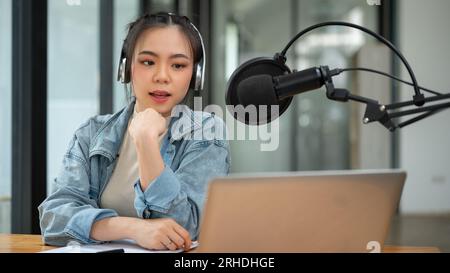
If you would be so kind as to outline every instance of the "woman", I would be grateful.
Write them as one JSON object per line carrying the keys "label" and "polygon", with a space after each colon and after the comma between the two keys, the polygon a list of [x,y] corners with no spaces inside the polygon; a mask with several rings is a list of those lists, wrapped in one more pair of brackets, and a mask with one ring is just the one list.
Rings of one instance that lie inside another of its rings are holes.
{"label": "woman", "polygon": [[[188,18],[166,13],[145,15],[130,24],[122,52],[120,77],[122,82],[131,84],[133,97],[129,105],[114,115],[92,117],[76,131],[64,157],[62,169],[54,183],[54,190],[39,207],[41,229],[45,243],[60,246],[71,240],[76,240],[82,243],[94,243],[123,239],[134,239],[140,246],[151,249],[190,249],[191,239],[196,239],[208,181],[213,177],[226,175],[229,170],[229,145],[225,139],[213,133],[225,131],[222,120],[208,113],[195,112],[180,104],[184,101],[189,89],[196,88],[203,79],[199,69],[203,69],[203,45],[200,34]],[[204,138],[198,138],[199,132]]]}

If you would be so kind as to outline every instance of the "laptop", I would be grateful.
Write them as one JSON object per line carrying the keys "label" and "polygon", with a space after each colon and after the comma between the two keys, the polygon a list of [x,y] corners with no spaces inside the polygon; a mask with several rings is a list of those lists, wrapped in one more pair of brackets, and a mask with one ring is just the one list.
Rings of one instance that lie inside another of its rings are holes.
{"label": "laptop", "polygon": [[397,209],[406,177],[406,173],[401,170],[362,170],[358,171],[340,171],[296,172],[273,174],[235,175],[211,180],[200,228],[198,252],[257,252],[377,252],[382,251],[389,230],[391,219]]}

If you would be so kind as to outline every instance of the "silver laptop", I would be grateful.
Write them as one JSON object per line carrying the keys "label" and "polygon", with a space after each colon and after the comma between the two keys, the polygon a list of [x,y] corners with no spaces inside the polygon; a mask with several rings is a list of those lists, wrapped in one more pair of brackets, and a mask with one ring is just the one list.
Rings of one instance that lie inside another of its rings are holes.
{"label": "silver laptop", "polygon": [[406,176],[406,172],[399,170],[371,170],[369,171],[335,171],[313,172],[296,172],[267,175],[230,176],[223,178],[216,178],[210,184],[203,217],[200,228],[199,245],[197,252],[376,252],[381,251],[389,231],[391,219],[398,206]]}

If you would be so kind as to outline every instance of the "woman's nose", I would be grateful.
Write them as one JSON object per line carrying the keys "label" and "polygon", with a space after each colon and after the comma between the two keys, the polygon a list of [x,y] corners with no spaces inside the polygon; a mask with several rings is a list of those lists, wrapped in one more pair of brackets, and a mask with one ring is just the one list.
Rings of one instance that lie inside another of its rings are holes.
{"label": "woman's nose", "polygon": [[168,72],[168,68],[164,65],[159,65],[156,70],[154,76],[154,81],[158,83],[160,83],[167,84],[170,80],[170,78]]}

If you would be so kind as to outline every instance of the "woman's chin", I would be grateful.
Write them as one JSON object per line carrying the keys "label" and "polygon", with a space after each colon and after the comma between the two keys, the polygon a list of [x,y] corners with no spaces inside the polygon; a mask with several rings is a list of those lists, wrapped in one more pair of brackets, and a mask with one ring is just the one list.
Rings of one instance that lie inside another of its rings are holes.
{"label": "woman's chin", "polygon": [[[165,117],[170,116],[172,109],[176,104],[175,104],[173,100],[169,99],[171,100],[168,100],[163,103],[158,103],[151,100],[146,100],[143,105],[141,104],[143,107],[142,111],[148,108],[151,108],[155,110],[159,113]],[[137,103],[139,104],[139,98]]]}
{"label": "woman's chin", "polygon": [[155,110],[163,116],[165,117],[170,115],[171,111],[171,109],[174,107],[170,105],[160,105],[150,104],[145,108],[151,108]]}

